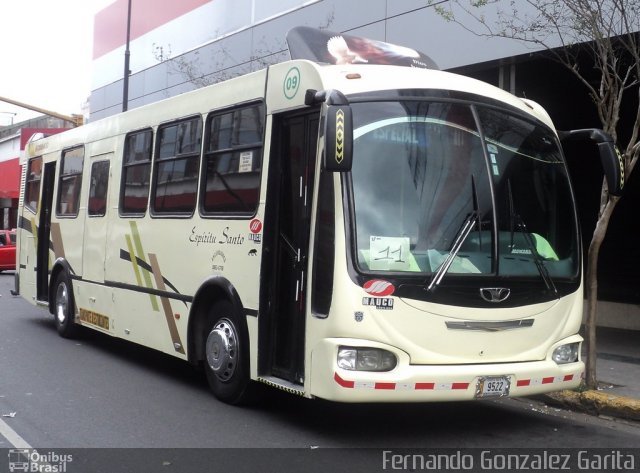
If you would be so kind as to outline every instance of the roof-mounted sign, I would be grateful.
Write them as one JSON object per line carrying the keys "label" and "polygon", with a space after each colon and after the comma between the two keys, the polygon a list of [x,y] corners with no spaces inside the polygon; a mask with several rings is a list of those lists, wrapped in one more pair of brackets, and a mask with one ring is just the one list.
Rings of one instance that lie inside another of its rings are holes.
{"label": "roof-mounted sign", "polygon": [[414,49],[375,40],[306,27],[296,27],[289,31],[286,37],[290,53],[292,59],[305,59],[321,63],[338,64],[369,64],[396,65],[432,69],[438,69],[437,65],[430,57]]}

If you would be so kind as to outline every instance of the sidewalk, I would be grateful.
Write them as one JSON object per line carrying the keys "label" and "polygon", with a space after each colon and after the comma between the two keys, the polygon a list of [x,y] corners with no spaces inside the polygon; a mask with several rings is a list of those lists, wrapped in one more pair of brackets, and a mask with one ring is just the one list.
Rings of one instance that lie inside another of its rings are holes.
{"label": "sidewalk", "polygon": [[558,405],[595,414],[640,421],[640,331],[606,328],[600,327],[597,331],[597,375],[600,385],[598,390],[587,390],[582,392],[572,391],[563,391],[542,396],[545,402],[552,405]]}

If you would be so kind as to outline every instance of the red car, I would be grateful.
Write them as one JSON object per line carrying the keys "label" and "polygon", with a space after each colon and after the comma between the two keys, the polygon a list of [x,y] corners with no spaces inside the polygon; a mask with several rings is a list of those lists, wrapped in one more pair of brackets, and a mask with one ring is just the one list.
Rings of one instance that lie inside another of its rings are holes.
{"label": "red car", "polygon": [[16,266],[16,234],[15,230],[0,230],[0,272],[7,270],[15,270]]}

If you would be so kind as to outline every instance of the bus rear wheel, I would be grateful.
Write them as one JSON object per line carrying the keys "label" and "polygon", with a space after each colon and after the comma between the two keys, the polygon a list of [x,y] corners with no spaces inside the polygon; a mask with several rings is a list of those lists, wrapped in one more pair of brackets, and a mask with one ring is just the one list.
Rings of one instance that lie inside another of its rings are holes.
{"label": "bus rear wheel", "polygon": [[232,304],[226,301],[220,301],[213,306],[210,311],[208,329],[205,334],[205,355],[204,363],[207,380],[214,395],[222,401],[231,404],[243,404],[248,402],[251,396],[251,388],[248,337],[248,332],[245,321],[234,312]]}
{"label": "bus rear wheel", "polygon": [[70,281],[66,273],[61,272],[56,276],[53,288],[54,302],[54,319],[56,328],[60,336],[67,338],[73,338],[77,336],[80,327],[75,323],[74,319],[75,309],[72,288]]}

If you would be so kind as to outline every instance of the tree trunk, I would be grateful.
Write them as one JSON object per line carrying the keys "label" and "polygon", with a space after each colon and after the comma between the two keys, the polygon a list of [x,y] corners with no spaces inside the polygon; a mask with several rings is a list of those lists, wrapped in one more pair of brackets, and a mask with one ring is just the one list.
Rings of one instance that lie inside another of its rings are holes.
{"label": "tree trunk", "polygon": [[620,197],[611,196],[604,207],[598,219],[588,251],[588,262],[586,276],[586,310],[587,314],[586,321],[586,337],[587,349],[585,382],[588,389],[597,389],[596,366],[597,358],[596,345],[596,341],[598,290],[598,284],[597,275],[599,254],[601,246],[604,240],[612,213]]}

